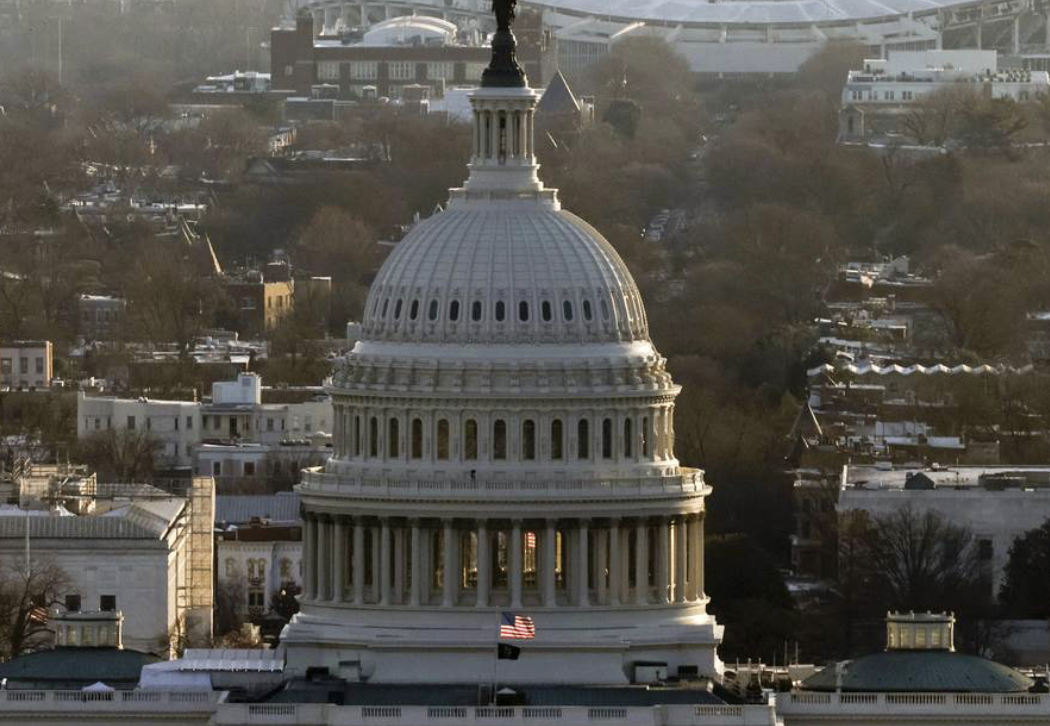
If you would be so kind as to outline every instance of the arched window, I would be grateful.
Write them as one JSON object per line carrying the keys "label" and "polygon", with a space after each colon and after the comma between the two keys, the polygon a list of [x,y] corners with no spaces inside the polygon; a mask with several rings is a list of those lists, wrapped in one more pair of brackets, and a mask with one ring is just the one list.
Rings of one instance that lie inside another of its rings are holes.
{"label": "arched window", "polygon": [[610,418],[605,418],[602,422],[602,456],[604,459],[608,459],[612,458],[612,422]]}
{"label": "arched window", "polygon": [[505,460],[507,457],[506,423],[503,419],[498,419],[494,422],[493,431],[493,460]]}
{"label": "arched window", "polygon": [[399,420],[395,417],[388,420],[388,458],[399,458]]}
{"label": "arched window", "polygon": [[649,427],[649,417],[643,417],[640,430],[642,455],[643,457],[647,458],[651,456],[651,435]]}
{"label": "arched window", "polygon": [[522,432],[522,456],[523,460],[531,461],[536,458],[535,449],[535,422],[530,419],[523,421]]}
{"label": "arched window", "polygon": [[495,317],[496,321],[501,322],[505,319],[505,303],[502,301],[497,301],[495,305]]}
{"label": "arched window", "polygon": [[361,417],[359,416],[354,416],[353,427],[354,429],[353,434],[354,448],[353,450],[355,458],[361,456]]}
{"label": "arched window", "polygon": [[438,314],[439,305],[436,299],[430,302],[429,306],[428,317],[431,322],[437,320]]}
{"label": "arched window", "polygon": [[464,425],[464,459],[471,460],[476,460],[478,457],[478,448],[477,425],[475,419],[468,419]]}
{"label": "arched window", "polygon": [[544,322],[550,322],[552,318],[552,311],[551,304],[548,300],[544,300],[541,305],[541,312],[542,318]]}
{"label": "arched window", "polygon": [[412,301],[410,311],[410,319],[415,321],[418,317],[419,313],[419,300],[417,299]]}
{"label": "arched window", "polygon": [[519,307],[518,314],[520,322],[527,322],[529,319],[529,306],[527,301],[519,301]]}
{"label": "arched window", "polygon": [[550,426],[551,452],[551,460],[563,460],[564,440],[563,427],[561,419],[552,419]]}
{"label": "arched window", "polygon": [[585,321],[591,321],[593,317],[591,302],[588,300],[584,300],[582,304],[583,306],[583,312]]}
{"label": "arched window", "polygon": [[579,459],[589,459],[590,456],[589,451],[589,421],[586,419],[581,419],[578,421],[577,434],[577,455]]}
{"label": "arched window", "polygon": [[395,320],[400,319],[402,310],[402,306],[403,302],[400,298],[395,302],[394,315]]}
{"label": "arched window", "polygon": [[631,458],[633,454],[632,420],[629,418],[625,418],[623,424],[623,456],[626,458]]}
{"label": "arched window", "polygon": [[370,418],[369,427],[369,457],[378,457],[378,419],[374,416]]}
{"label": "arched window", "polygon": [[411,435],[411,447],[410,454],[412,459],[421,459],[423,455],[423,424],[422,420],[418,418],[414,418],[412,422]]}
{"label": "arched window", "polygon": [[566,322],[571,322],[573,319],[573,310],[572,303],[567,300],[563,302],[563,317]]}
{"label": "arched window", "polygon": [[482,313],[483,307],[481,301],[474,301],[472,304],[472,320],[476,322],[482,320]]}
{"label": "arched window", "polygon": [[438,421],[437,430],[437,458],[440,460],[449,460],[449,430],[449,421],[443,418]]}
{"label": "arched window", "polygon": [[450,303],[449,314],[449,319],[453,322],[457,322],[459,315],[459,300],[455,300]]}

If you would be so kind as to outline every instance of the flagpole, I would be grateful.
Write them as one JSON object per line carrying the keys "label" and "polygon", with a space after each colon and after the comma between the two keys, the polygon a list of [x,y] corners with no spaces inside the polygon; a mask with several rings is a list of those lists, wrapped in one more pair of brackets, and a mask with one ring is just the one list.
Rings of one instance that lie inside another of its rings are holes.
{"label": "flagpole", "polygon": [[499,653],[502,612],[497,612],[497,623],[495,631],[496,637],[496,646],[494,650],[494,664],[493,673],[492,696],[492,706],[498,706],[497,694],[498,682],[498,675]]}

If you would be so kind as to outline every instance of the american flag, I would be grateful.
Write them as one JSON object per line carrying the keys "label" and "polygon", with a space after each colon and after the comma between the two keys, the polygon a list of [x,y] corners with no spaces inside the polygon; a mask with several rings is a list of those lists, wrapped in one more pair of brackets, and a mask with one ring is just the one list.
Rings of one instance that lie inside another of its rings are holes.
{"label": "american flag", "polygon": [[41,623],[47,623],[50,615],[48,608],[41,606],[33,606],[29,612],[29,619],[34,622]]}
{"label": "american flag", "polygon": [[500,638],[515,639],[531,639],[535,638],[535,626],[532,617],[503,612],[501,616],[499,635]]}

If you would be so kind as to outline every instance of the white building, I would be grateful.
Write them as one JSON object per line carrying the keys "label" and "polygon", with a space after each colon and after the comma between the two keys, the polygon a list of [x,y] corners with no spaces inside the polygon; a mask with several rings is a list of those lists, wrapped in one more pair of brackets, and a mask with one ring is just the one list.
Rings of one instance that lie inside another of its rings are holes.
{"label": "white building", "polygon": [[934,511],[953,525],[967,528],[973,533],[981,558],[989,563],[994,593],[999,591],[1011,544],[1019,536],[1042,525],[1050,515],[1050,467],[1003,467],[957,466],[931,468],[847,465],[843,470],[837,508],[839,512],[858,510],[877,516],[889,515],[907,506],[917,512]]}
{"label": "white building", "polygon": [[[287,466],[316,462],[325,450],[332,423],[332,401],[324,395],[296,403],[262,404],[262,380],[257,374],[243,373],[233,382],[214,382],[211,403],[94,396],[78,393],[77,438],[83,440],[107,431],[146,432],[161,444],[161,462],[169,466],[190,467],[201,476],[261,477],[272,473],[272,466],[263,465],[274,460],[281,462],[280,475],[292,475]],[[215,470],[215,461],[236,460],[237,464]],[[253,462],[246,474],[241,460]],[[309,454],[298,455],[298,448],[309,449]],[[222,449],[221,456],[206,443]]]}
{"label": "white building", "polygon": [[300,497],[295,493],[282,492],[274,495],[224,495],[216,497],[216,561],[218,565],[216,580],[219,588],[233,588],[244,593],[239,615],[261,615],[269,610],[273,596],[288,582],[301,587],[302,569],[301,522],[299,518]]}
{"label": "white building", "polygon": [[892,51],[886,59],[865,59],[863,70],[850,70],[842,96],[843,106],[858,102],[892,104],[909,103],[936,91],[954,87],[968,88],[996,98],[1010,98],[1016,101],[1026,101],[1050,90],[1050,75],[1045,71],[1033,71],[1018,69],[998,69],[998,53],[993,50],[928,50],[924,51]]}
{"label": "white building", "polygon": [[539,97],[531,88],[482,86],[473,96],[475,127],[470,176],[463,188],[453,189],[446,209],[415,226],[383,264],[366,302],[361,338],[341,365],[330,388],[335,404],[334,455],[324,467],[308,472],[298,488],[304,505],[305,586],[301,611],[283,633],[291,673],[319,667],[350,681],[473,684],[490,680],[500,612],[528,612],[538,631],[522,659],[501,665],[502,678],[514,683],[629,684],[638,668],[680,677],[718,676],[722,667],[715,651],[723,630],[707,612],[703,583],[703,501],[710,491],[700,471],[681,466],[673,452],[673,404],[678,391],[649,338],[642,299],[624,263],[599,232],[561,208],[556,192],[539,181],[533,149],[533,112]]}
{"label": "white building", "polygon": [[20,510],[0,509],[0,562],[24,561],[28,525],[31,560],[41,566],[56,564],[69,579],[69,589],[64,594],[66,610],[122,611],[123,615],[123,641],[128,648],[168,655],[168,638],[184,629],[191,639],[207,640],[211,633],[211,577],[212,563],[211,516],[212,485],[210,479],[194,479],[185,496],[174,496],[145,485],[96,485],[96,491],[83,494],[68,491],[60,492],[59,500],[90,500],[91,513],[75,517],[63,506],[28,517]]}
{"label": "white building", "polygon": [[44,389],[50,386],[53,375],[53,350],[51,341],[9,341],[0,344],[0,389],[14,390],[29,389]]}

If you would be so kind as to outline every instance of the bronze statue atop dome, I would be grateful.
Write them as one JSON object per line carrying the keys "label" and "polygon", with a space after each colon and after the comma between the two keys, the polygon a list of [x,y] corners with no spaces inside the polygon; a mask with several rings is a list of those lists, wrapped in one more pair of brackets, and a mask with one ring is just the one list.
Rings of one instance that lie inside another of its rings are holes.
{"label": "bronze statue atop dome", "polygon": [[489,65],[482,74],[482,87],[527,87],[527,79],[525,73],[516,60],[516,41],[511,28],[516,16],[517,0],[493,0],[492,7],[497,23],[497,29],[492,42],[493,54]]}

